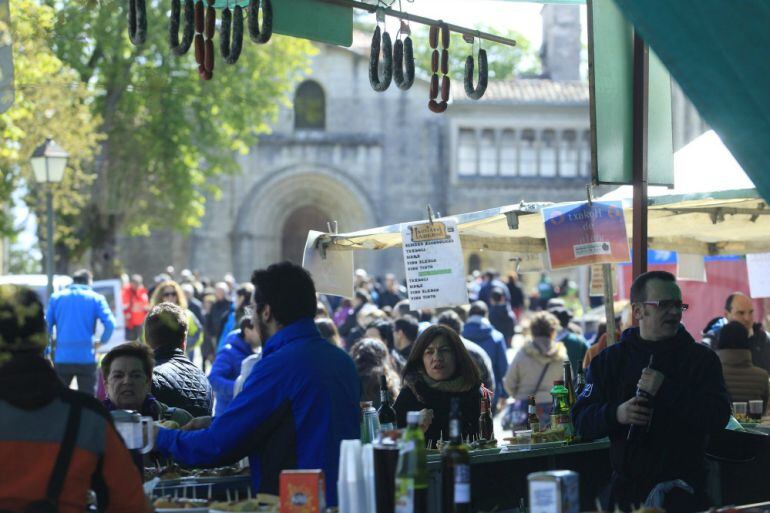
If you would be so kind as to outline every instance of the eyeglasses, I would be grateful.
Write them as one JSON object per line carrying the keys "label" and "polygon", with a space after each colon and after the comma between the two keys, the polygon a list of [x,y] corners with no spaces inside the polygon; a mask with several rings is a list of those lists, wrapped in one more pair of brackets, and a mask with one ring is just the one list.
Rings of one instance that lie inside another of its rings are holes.
{"label": "eyeglasses", "polygon": [[642,304],[654,306],[659,309],[664,310],[670,310],[672,309],[683,312],[689,308],[689,305],[684,303],[680,300],[650,300],[641,302]]}

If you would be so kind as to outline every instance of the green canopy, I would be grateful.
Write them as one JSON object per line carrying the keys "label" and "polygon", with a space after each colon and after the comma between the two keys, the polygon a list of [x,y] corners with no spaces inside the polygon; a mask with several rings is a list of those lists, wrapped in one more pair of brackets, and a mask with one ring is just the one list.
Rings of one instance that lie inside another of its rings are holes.
{"label": "green canopy", "polygon": [[767,52],[770,47],[770,3],[766,0],[742,0],[738,2],[719,0],[678,0],[669,2],[628,0],[615,0],[622,11],[665,65],[698,110],[703,119],[715,130],[754,183],[763,198],[770,199],[770,173],[767,168],[770,157],[770,62]]}

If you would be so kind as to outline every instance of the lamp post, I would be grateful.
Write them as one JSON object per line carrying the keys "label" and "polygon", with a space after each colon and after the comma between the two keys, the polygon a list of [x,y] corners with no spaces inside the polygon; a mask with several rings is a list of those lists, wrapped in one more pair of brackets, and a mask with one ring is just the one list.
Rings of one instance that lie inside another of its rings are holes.
{"label": "lamp post", "polygon": [[47,296],[49,300],[53,292],[54,250],[54,236],[52,188],[54,184],[61,182],[69,155],[66,151],[55,142],[49,138],[34,151],[30,160],[36,182],[45,185],[46,189],[47,229],[46,267],[47,281]]}

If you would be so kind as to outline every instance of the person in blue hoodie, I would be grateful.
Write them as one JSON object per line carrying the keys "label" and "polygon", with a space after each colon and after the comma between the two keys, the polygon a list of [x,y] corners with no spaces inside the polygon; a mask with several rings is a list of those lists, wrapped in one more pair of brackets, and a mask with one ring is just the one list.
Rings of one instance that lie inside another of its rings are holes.
{"label": "person in blue hoodie", "polygon": [[187,466],[216,466],[235,462],[248,455],[250,463],[252,488],[261,493],[279,494],[279,474],[286,469],[322,469],[325,474],[327,506],[337,506],[337,480],[341,440],[360,438],[359,411],[361,385],[353,362],[345,352],[322,338],[314,323],[317,299],[312,278],[306,270],[290,262],[282,262],[254,272],[251,280],[254,285],[254,322],[263,344],[263,356],[246,379],[242,390],[223,413],[213,418],[194,419],[189,426],[194,432],[157,428],[154,448]]}
{"label": "person in blue hoodie", "polygon": [[482,301],[476,301],[471,304],[468,318],[463,328],[461,335],[482,347],[488,355],[492,362],[495,379],[495,396],[497,400],[492,402],[492,408],[496,411],[498,402],[507,397],[503,383],[508,367],[508,360],[506,354],[506,345],[504,336],[492,326],[488,318],[488,306]]}
{"label": "person in blue hoodie", "polygon": [[67,386],[76,376],[79,391],[94,395],[96,383],[96,370],[95,347],[93,340],[97,319],[105,327],[100,339],[100,344],[109,341],[115,326],[115,318],[104,296],[91,289],[92,277],[90,271],[81,268],[72,275],[73,283],[64,289],[52,294],[47,309],[46,317],[50,339],[55,341],[52,348],[54,366],[59,376]]}
{"label": "person in blue hoodie", "polygon": [[[708,438],[726,427],[730,414],[730,404],[719,358],[710,348],[696,342],[680,323],[685,306],[673,275],[664,271],[652,271],[638,276],[631,287],[632,312],[639,326],[623,331],[620,343],[608,347],[591,361],[586,377],[586,385],[572,409],[572,418],[578,434],[585,441],[609,436],[612,480],[603,498],[603,509],[608,510],[617,506],[626,512],[632,505],[644,503],[652,491],[665,491],[662,504],[649,504],[669,511],[686,512],[708,510],[704,461]],[[637,387],[653,396],[652,404],[636,394]],[[636,428],[635,436],[629,436],[630,428]]]}
{"label": "person in blue hoodie", "polygon": [[215,416],[221,415],[232,401],[235,382],[241,371],[241,365],[244,359],[260,351],[261,342],[257,330],[253,325],[251,315],[245,315],[240,322],[240,328],[230,333],[224,346],[217,354],[208,377],[216,398],[215,409]]}

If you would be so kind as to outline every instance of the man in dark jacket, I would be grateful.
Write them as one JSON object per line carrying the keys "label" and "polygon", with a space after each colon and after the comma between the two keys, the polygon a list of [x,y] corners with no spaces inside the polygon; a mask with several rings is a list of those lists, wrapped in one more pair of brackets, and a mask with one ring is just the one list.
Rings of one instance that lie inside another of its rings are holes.
{"label": "man in dark jacket", "polygon": [[206,316],[205,329],[214,344],[218,343],[223,327],[222,319],[230,310],[232,306],[232,302],[230,299],[230,291],[228,285],[224,282],[217,282],[215,285],[215,300],[210,310]]}
{"label": "man in dark jacket", "polygon": [[280,472],[286,469],[322,469],[325,475],[327,506],[337,506],[337,480],[341,441],[360,437],[359,406],[361,386],[353,361],[345,352],[322,338],[314,323],[317,303],[314,284],[308,272],[295,264],[284,262],[253,273],[255,313],[254,322],[263,341],[263,356],[246,379],[242,391],[233,400],[227,409],[207,426],[203,420],[191,427],[207,427],[196,431],[158,430],[156,448],[184,464],[192,466],[210,466],[234,462],[246,456],[250,459],[252,489],[259,492],[278,494]]}
{"label": "man in dark jacket", "polygon": [[508,368],[508,362],[506,354],[506,347],[504,336],[492,326],[488,319],[488,309],[484,301],[476,301],[471,304],[468,318],[462,332],[462,336],[476,343],[486,351],[492,362],[496,382],[495,391],[496,402],[492,405],[496,412],[496,403],[508,396],[502,383]]}
{"label": "man in dark jacket", "polygon": [[151,392],[158,400],[166,405],[184,409],[194,416],[210,415],[212,410],[212,390],[204,373],[190,361],[184,351],[188,325],[186,312],[176,305],[168,302],[155,305],[145,320],[145,340],[153,350],[156,363],[153,373]]}
{"label": "man in dark jacket", "polygon": [[503,334],[507,348],[510,347],[515,330],[516,318],[510,305],[506,300],[502,290],[498,288],[493,288],[490,298],[489,315],[490,322],[497,330]]}
{"label": "man in dark jacket", "polygon": [[763,329],[762,324],[754,322],[754,309],[752,299],[744,294],[736,291],[728,296],[725,303],[725,317],[721,319],[714,319],[709,323],[710,329],[704,336],[703,342],[713,346],[719,334],[720,329],[729,322],[734,321],[740,322],[749,331],[749,346],[751,353],[753,365],[761,368],[770,373],[770,335]]}
{"label": "man in dark jacket", "polygon": [[[639,275],[631,287],[632,312],[640,327],[623,331],[620,343],[609,347],[592,360],[587,373],[587,384],[573,408],[572,415],[579,437],[588,440],[610,436],[610,456],[614,475],[603,504],[606,510],[615,504],[626,510],[632,504],[642,504],[657,485],[681,479],[692,488],[692,494],[677,487],[667,493],[662,507],[668,511],[687,512],[708,509],[705,493],[704,455],[709,436],[722,430],[729,420],[730,406],[719,359],[709,348],[695,342],[680,323],[684,305],[674,276],[664,271],[655,271]],[[653,396],[653,405],[635,394],[637,387]],[[632,425],[637,433],[628,440]]]}

